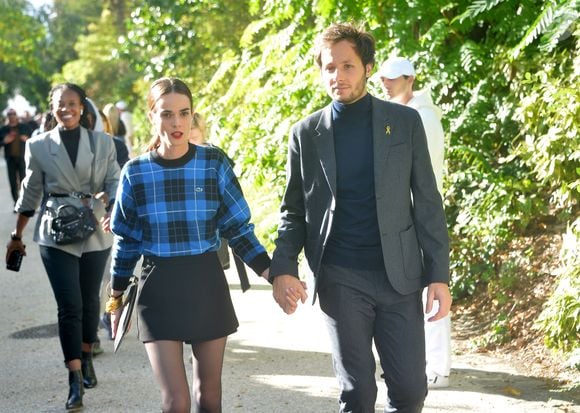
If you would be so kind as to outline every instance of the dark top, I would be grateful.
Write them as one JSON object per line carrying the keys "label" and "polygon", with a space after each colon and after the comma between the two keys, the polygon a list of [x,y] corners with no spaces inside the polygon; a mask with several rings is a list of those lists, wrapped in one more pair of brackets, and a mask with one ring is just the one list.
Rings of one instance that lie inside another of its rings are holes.
{"label": "dark top", "polygon": [[129,154],[128,149],[123,139],[123,138],[117,136],[113,136],[113,140],[114,142],[117,155],[117,162],[118,164],[121,169],[124,165],[129,159]]}
{"label": "dark top", "polygon": [[[31,131],[27,125],[22,123],[17,123],[19,124],[13,126],[7,125],[0,127],[0,146],[4,146],[5,158],[15,157],[18,158],[24,158],[25,148],[25,142],[21,141],[19,137],[21,135],[25,135],[30,137]],[[18,137],[12,142],[8,144],[4,144],[4,138],[12,131],[16,131]]]}
{"label": "dark top", "polygon": [[70,159],[74,168],[76,166],[76,162],[80,140],[80,127],[70,130],[60,129],[59,127],[59,132],[62,142],[66,149]]}
{"label": "dark top", "polygon": [[350,268],[377,270],[384,269],[376,207],[374,178],[372,115],[372,104],[369,94],[353,104],[344,104],[336,101],[332,102],[332,122],[336,159],[337,181],[337,193],[336,208],[331,232],[323,258],[323,263],[334,264]]}

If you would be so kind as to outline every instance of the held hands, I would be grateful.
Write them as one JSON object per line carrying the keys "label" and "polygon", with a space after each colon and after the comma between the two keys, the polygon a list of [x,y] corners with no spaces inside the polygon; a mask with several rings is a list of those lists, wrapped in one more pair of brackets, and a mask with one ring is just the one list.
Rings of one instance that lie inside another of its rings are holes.
{"label": "held hands", "polygon": [[436,314],[429,318],[428,321],[431,322],[441,319],[446,316],[449,312],[451,307],[452,299],[449,289],[448,285],[445,283],[432,283],[428,285],[427,293],[427,297],[425,309],[425,313],[427,314],[431,312],[433,308],[433,304],[436,299],[439,305],[439,308]]}
{"label": "held hands", "polygon": [[286,314],[291,314],[295,312],[297,308],[299,299],[303,304],[308,297],[306,290],[306,284],[298,279],[297,277],[290,275],[281,275],[275,277],[273,283],[273,295],[275,300]]}

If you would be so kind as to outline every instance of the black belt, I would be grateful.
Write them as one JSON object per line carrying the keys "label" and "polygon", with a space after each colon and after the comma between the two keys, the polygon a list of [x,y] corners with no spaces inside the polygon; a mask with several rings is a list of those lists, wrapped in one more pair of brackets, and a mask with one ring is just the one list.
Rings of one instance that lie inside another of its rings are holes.
{"label": "black belt", "polygon": [[49,198],[50,197],[58,197],[56,198],[63,197],[70,197],[80,199],[87,199],[92,198],[92,194],[89,194],[81,192],[74,192],[62,194],[60,193],[53,193],[52,192],[48,193]]}

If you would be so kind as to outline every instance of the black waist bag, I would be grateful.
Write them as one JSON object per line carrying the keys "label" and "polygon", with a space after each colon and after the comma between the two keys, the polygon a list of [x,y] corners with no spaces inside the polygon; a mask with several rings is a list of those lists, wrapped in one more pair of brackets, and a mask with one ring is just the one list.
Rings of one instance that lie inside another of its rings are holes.
{"label": "black waist bag", "polygon": [[53,218],[51,228],[51,236],[54,242],[59,245],[64,245],[79,242],[87,239],[96,231],[98,223],[91,208],[86,206],[76,207],[72,205],[61,205],[53,214]]}

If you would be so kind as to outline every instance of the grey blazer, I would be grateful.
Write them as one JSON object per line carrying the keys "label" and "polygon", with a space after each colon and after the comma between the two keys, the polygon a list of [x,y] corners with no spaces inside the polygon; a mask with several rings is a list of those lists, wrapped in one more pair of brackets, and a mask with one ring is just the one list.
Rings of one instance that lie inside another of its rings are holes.
{"label": "grey blazer", "polygon": [[[418,112],[411,108],[372,97],[375,190],[377,211],[385,269],[391,284],[400,294],[409,294],[433,282],[449,282],[449,252],[447,228],[441,197],[438,191],[430,159],[424,130]],[[322,257],[332,226],[336,202],[336,165],[330,105],[294,125],[290,134],[287,168],[287,183],[281,206],[281,219],[270,271],[270,278],[283,274],[298,275],[297,257],[303,248],[306,258],[318,284],[318,274]]]}
{"label": "grey blazer", "polygon": [[[95,193],[103,191],[112,199],[115,195],[120,173],[113,141],[111,137],[101,132],[92,132],[95,146],[95,153],[92,153],[87,129],[81,127],[81,133],[76,163],[74,168],[65,147],[62,142],[57,128],[29,139],[26,143],[25,159],[26,165],[26,175],[22,183],[20,195],[15,207],[16,212],[33,211],[40,207],[34,233],[34,240],[41,245],[55,247],[77,256],[81,256],[83,252],[104,250],[112,245],[112,235],[104,233],[100,227],[92,236],[83,242],[67,245],[55,245],[49,234],[51,218],[46,212],[47,207],[55,208],[68,202],[80,207],[82,201],[75,198],[45,197],[49,192],[61,194],[74,192]],[[96,199],[92,204],[95,216],[99,219],[106,214],[105,206]],[[94,165],[93,177],[91,186],[91,166]]]}

